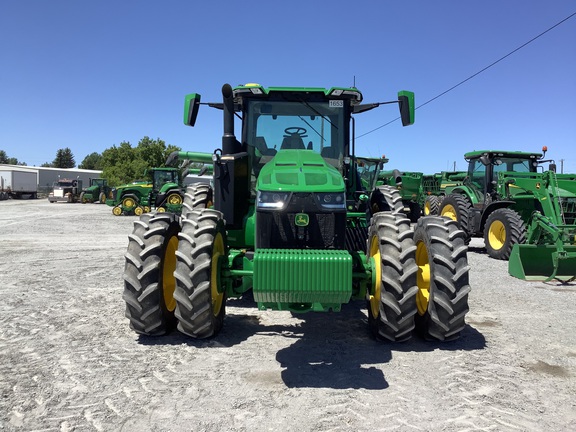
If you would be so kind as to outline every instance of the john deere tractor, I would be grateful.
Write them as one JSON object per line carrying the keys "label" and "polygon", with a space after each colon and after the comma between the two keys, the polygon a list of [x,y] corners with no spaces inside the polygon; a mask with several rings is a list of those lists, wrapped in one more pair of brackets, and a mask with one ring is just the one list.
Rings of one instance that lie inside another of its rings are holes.
{"label": "john deere tractor", "polygon": [[146,171],[146,175],[150,177],[152,181],[137,181],[111,189],[110,198],[105,202],[113,208],[112,213],[117,216],[124,215],[135,215],[139,216],[144,213],[154,210],[161,212],[169,211],[179,213],[184,195],[183,182],[179,169],[171,167],[153,168]]}
{"label": "john deere tractor", "polygon": [[[135,221],[125,257],[124,290],[127,317],[133,330],[143,335],[162,335],[176,327],[194,339],[215,336],[223,326],[227,298],[239,297],[251,290],[259,310],[281,310],[295,313],[337,311],[352,300],[366,301],[369,327],[376,338],[399,342],[409,338],[416,326],[426,338],[445,340],[457,338],[464,326],[468,305],[469,281],[465,235],[454,221],[434,216],[421,218],[413,231],[401,209],[401,198],[395,188],[384,186],[373,188],[361,180],[354,148],[354,116],[377,107],[383,103],[362,104],[362,95],[357,88],[322,88],[264,87],[253,83],[233,88],[227,84],[222,87],[223,102],[206,104],[223,111],[224,129],[221,145],[212,153],[213,185],[195,184],[188,187],[180,216],[170,213],[145,214]],[[414,117],[413,93],[402,90],[393,103],[399,104],[403,125],[412,124]],[[184,123],[193,127],[201,102],[199,93],[186,96]],[[178,159],[194,158],[198,153],[178,152]],[[235,135],[235,117],[241,125],[241,135]]]}
{"label": "john deere tractor", "polygon": [[107,183],[107,180],[102,178],[94,178],[90,180],[90,185],[81,192],[80,197],[80,202],[85,203],[100,203],[105,204],[111,190]]}
{"label": "john deere tractor", "polygon": [[497,259],[509,259],[509,270],[512,275],[523,279],[548,280],[555,278],[562,280],[572,280],[576,275],[576,175],[556,174],[554,163],[546,171],[542,171],[542,164],[552,160],[543,160],[546,150],[545,146],[542,153],[485,150],[466,153],[465,157],[469,164],[467,175],[464,179],[445,188],[446,193],[438,213],[457,221],[469,237],[483,237],[488,255]]}
{"label": "john deere tractor", "polygon": [[149,196],[152,191],[153,185],[149,181],[141,180],[137,180],[128,184],[122,185],[111,189],[110,196],[106,201],[106,204],[112,207],[112,212],[114,216],[127,215],[141,215],[151,210],[148,202]]}

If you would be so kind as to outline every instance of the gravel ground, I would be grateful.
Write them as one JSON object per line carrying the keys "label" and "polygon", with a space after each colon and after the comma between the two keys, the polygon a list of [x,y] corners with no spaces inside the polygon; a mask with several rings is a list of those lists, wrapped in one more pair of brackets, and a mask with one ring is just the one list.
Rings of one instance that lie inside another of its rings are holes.
{"label": "gravel ground", "polygon": [[386,344],[375,341],[369,335],[364,304],[348,304],[341,313],[294,315],[286,312],[258,311],[249,300],[229,300],[224,329],[215,339],[196,341],[177,332],[160,338],[140,337],[129,329],[122,301],[124,254],[135,217],[113,217],[110,207],[96,204],[49,204],[47,200],[0,201],[0,318],[0,430],[13,431],[427,431],[576,431],[576,283],[566,284],[519,281],[507,275],[507,263],[489,259],[482,250],[482,241],[472,240],[468,254],[472,290],[466,327],[458,341],[447,343],[427,342],[416,337],[403,344]]}

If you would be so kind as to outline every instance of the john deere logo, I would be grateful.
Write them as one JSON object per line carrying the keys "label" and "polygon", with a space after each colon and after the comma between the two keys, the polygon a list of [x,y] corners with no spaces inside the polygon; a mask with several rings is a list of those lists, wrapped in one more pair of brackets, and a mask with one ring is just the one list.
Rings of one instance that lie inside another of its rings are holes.
{"label": "john deere logo", "polygon": [[309,217],[308,215],[303,213],[298,213],[300,214],[296,214],[295,219],[295,225],[297,226],[304,227],[309,225]]}

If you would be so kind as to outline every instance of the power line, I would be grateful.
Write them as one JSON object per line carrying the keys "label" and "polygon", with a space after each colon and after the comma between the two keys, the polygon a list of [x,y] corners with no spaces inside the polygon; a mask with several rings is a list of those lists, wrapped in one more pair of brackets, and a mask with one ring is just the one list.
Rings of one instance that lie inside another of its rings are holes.
{"label": "power line", "polygon": [[[448,93],[463,84],[477,76],[513,54],[539,38],[576,15],[576,11],[570,15],[520,46],[489,65],[460,82],[415,108],[418,109],[426,105]],[[356,137],[357,139],[374,132],[400,119],[400,117],[398,117],[376,128]]]}

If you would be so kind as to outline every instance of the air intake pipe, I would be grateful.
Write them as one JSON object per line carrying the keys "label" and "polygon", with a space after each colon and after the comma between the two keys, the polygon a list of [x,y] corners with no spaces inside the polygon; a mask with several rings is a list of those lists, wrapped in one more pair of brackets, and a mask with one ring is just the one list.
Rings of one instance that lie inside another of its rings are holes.
{"label": "air intake pipe", "polygon": [[238,153],[242,151],[241,144],[236,138],[234,134],[234,104],[232,87],[228,84],[224,84],[222,88],[223,102],[223,109],[224,113],[223,117],[224,123],[224,132],[222,138],[222,153],[225,155]]}

